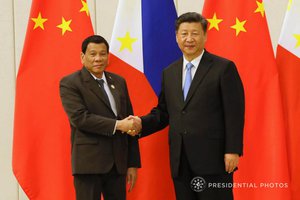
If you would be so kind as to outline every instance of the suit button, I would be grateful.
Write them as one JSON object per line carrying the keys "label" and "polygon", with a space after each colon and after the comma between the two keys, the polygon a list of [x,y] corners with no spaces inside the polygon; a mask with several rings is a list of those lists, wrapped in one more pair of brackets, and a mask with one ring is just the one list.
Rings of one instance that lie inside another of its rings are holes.
{"label": "suit button", "polygon": [[186,111],[182,111],[183,116],[185,113],[186,115]]}
{"label": "suit button", "polygon": [[183,133],[185,136],[187,133],[186,129]]}

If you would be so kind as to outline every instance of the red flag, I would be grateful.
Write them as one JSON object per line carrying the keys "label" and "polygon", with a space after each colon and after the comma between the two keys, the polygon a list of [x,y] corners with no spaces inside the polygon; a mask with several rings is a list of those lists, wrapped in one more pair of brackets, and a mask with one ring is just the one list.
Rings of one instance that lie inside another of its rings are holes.
{"label": "red flag", "polygon": [[289,167],[291,178],[292,199],[295,200],[299,199],[300,193],[300,163],[299,158],[300,150],[299,146],[300,138],[300,108],[299,103],[300,85],[298,79],[300,72],[300,15],[299,11],[300,7],[300,0],[296,0],[294,1],[290,1],[283,25],[277,49],[276,59],[279,71],[279,76],[280,84],[283,96],[283,100],[285,111],[285,118],[288,132],[287,133]]}
{"label": "red flag", "polygon": [[28,24],[26,37],[20,66],[17,78],[14,129],[13,156],[13,171],[19,183],[27,195],[32,200],[66,200],[75,199],[71,169],[70,152],[71,154],[69,127],[67,119],[62,107],[59,96],[59,81],[63,76],[81,68],[80,56],[81,46],[81,42],[89,35],[93,34],[93,32],[86,1],[80,0],[49,1],[33,0]]}
{"label": "red flag", "polygon": [[204,5],[203,14],[209,20],[208,32],[207,50],[232,60],[236,63],[244,85],[245,91],[246,112],[245,117],[244,140],[244,154],[240,161],[239,169],[235,174],[235,183],[234,187],[235,199],[240,200],[253,200],[270,199],[275,200],[290,199],[289,178],[285,137],[285,131],[281,97],[278,78],[278,72],[275,61],[265,16],[264,4],[260,1],[223,0],[217,3],[212,0],[206,0]]}

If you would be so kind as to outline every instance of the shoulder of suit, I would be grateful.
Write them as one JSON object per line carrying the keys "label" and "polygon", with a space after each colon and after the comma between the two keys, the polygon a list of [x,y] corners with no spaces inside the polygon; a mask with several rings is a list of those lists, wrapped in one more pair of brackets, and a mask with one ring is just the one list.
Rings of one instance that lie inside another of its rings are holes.
{"label": "shoulder of suit", "polygon": [[206,50],[204,56],[209,58],[213,60],[214,61],[226,63],[232,62],[234,62],[224,57],[218,56],[220,55],[213,54],[207,51]]}
{"label": "shoulder of suit", "polygon": [[107,71],[105,71],[105,74],[107,78],[118,79],[126,80],[123,78],[123,77],[117,74]]}
{"label": "shoulder of suit", "polygon": [[215,69],[219,69],[224,73],[229,70],[233,70],[236,71],[236,66],[234,62],[226,58],[213,54],[206,52],[206,54],[205,56],[209,59],[211,59],[214,67],[213,68]]}
{"label": "shoulder of suit", "polygon": [[78,70],[61,78],[61,81],[70,81],[74,80],[80,76],[81,70]]}
{"label": "shoulder of suit", "polygon": [[166,67],[163,71],[168,71],[173,69],[179,66],[180,68],[182,66],[183,62],[183,58],[182,57],[178,59]]}
{"label": "shoulder of suit", "polygon": [[111,79],[113,81],[118,82],[123,84],[126,83],[125,77],[124,79],[122,76],[121,76],[117,74],[111,72],[105,71],[106,79]]}

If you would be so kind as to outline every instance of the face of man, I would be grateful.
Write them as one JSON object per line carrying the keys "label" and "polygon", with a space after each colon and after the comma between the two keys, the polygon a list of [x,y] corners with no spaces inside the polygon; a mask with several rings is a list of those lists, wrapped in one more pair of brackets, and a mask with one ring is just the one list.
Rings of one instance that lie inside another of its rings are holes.
{"label": "face of man", "polygon": [[189,61],[191,61],[195,58],[199,56],[202,52],[204,48],[206,40],[207,38],[205,33],[204,35],[203,27],[202,29],[201,23],[195,22],[185,22],[181,24],[180,25],[176,34],[176,40],[178,44],[179,47],[183,53],[184,57]]}
{"label": "face of man", "polygon": [[89,43],[86,50],[86,53],[81,52],[81,61],[88,71],[98,78],[102,78],[102,75],[105,69],[108,64],[108,54],[106,45],[103,43],[98,43],[100,44],[94,43]]}

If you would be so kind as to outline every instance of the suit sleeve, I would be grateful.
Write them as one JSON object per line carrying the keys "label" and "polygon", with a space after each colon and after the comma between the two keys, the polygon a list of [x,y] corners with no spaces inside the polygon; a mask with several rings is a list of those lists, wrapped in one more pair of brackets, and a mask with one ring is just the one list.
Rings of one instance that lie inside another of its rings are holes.
{"label": "suit sleeve", "polygon": [[64,109],[68,116],[71,125],[75,127],[81,131],[90,134],[96,134],[106,136],[112,136],[115,126],[116,120],[91,113],[87,108],[84,102],[82,95],[79,90],[76,86],[73,81],[71,81],[65,78],[60,81],[60,95]]}
{"label": "suit sleeve", "polygon": [[244,101],[244,92],[242,82],[239,75],[235,65],[233,62],[229,62],[229,63],[226,67],[221,79],[221,84],[222,100],[224,112],[225,124],[225,153],[237,153],[241,155],[243,154],[243,136],[245,104]]}
{"label": "suit sleeve", "polygon": [[152,109],[150,113],[146,115],[141,117],[142,121],[142,132],[141,137],[144,137],[154,133],[166,127],[169,123],[169,115],[167,110],[167,106],[165,96],[164,83],[165,81],[164,74],[163,72],[162,84],[161,89],[162,87],[158,100],[158,105]]}

